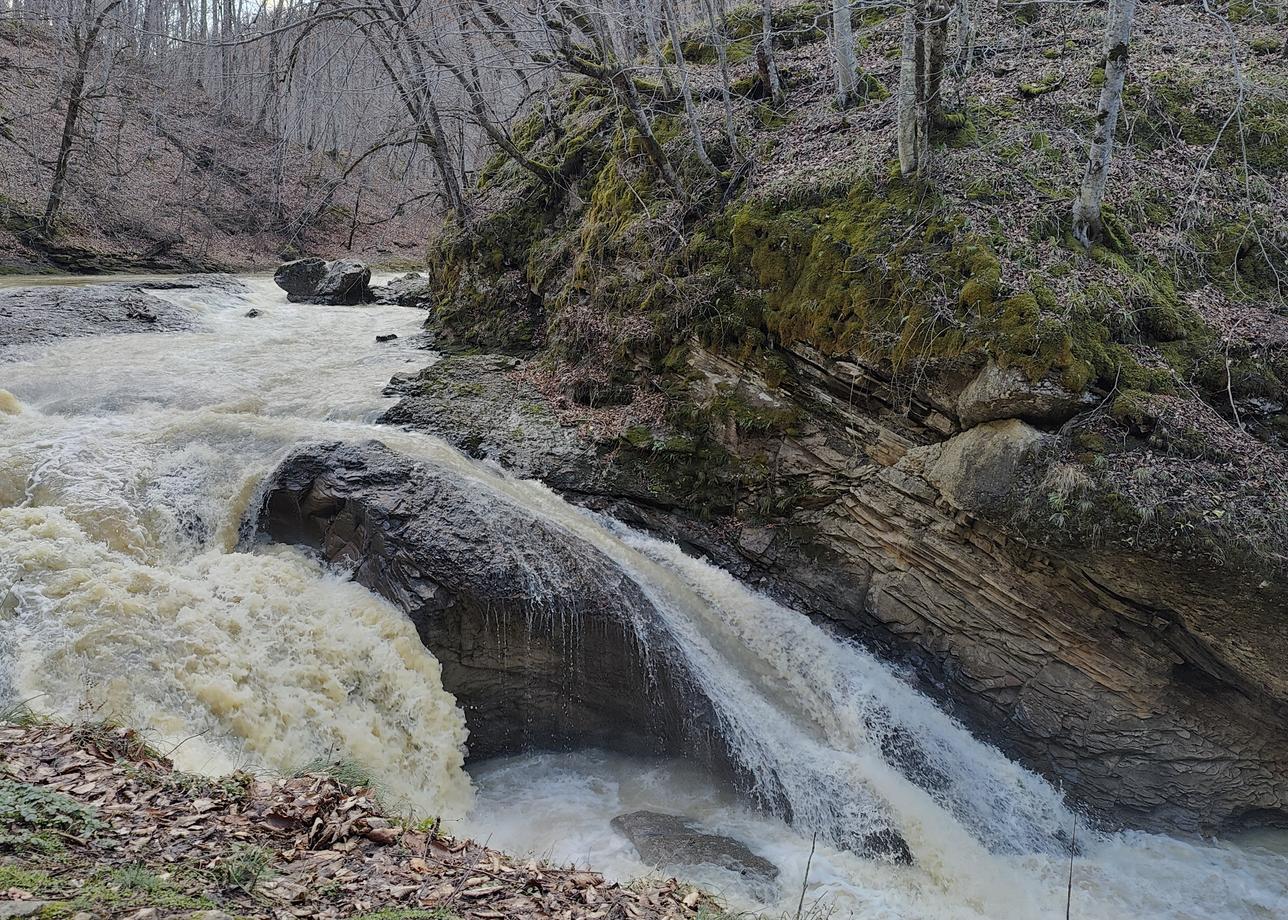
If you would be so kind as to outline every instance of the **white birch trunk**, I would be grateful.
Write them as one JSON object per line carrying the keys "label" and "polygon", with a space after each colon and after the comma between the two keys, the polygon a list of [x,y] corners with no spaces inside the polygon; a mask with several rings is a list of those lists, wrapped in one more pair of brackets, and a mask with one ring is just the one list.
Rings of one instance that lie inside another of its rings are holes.
{"label": "white birch trunk", "polygon": [[832,9],[833,37],[837,83],[837,100],[839,108],[846,109],[854,99],[856,78],[856,66],[854,52],[854,41],[850,16],[850,6],[848,0],[833,0]]}
{"label": "white birch trunk", "polygon": [[1082,245],[1088,248],[1103,236],[1102,205],[1111,158],[1115,130],[1121,107],[1121,101],[1128,63],[1128,54],[1136,0],[1113,0],[1107,16],[1105,44],[1105,81],[1101,92],[1086,172],[1073,211],[1073,234]]}

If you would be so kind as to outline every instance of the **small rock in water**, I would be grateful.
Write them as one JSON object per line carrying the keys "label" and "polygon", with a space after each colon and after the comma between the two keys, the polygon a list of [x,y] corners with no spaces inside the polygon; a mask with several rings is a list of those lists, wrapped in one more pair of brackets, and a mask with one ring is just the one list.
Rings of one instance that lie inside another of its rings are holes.
{"label": "small rock in water", "polygon": [[910,848],[902,835],[892,828],[887,828],[862,835],[851,849],[860,855],[889,861],[899,865],[911,865],[915,861]]}
{"label": "small rock in water", "polygon": [[399,336],[396,334],[384,334],[375,336],[376,342],[381,343],[396,340]]}
{"label": "small rock in water", "polygon": [[255,318],[261,315],[261,311],[257,309],[252,309],[243,314],[247,318]]}
{"label": "small rock in water", "polygon": [[693,822],[683,817],[647,811],[639,811],[616,816],[610,824],[633,843],[642,861],[655,866],[686,866],[711,865],[738,873],[754,885],[763,888],[774,882],[780,873],[777,866],[754,853],[742,843],[734,839],[697,830]]}

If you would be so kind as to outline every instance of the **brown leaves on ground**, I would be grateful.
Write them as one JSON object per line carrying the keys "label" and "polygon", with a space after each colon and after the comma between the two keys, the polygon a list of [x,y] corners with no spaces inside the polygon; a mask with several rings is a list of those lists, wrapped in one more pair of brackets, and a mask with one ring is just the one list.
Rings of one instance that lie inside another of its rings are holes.
{"label": "brown leaves on ground", "polygon": [[[202,899],[235,916],[261,918],[349,918],[384,911],[394,916],[499,920],[503,918],[558,918],[562,920],[690,917],[713,901],[672,879],[623,887],[592,872],[515,859],[470,841],[441,834],[435,824],[412,827],[383,813],[370,789],[349,787],[324,773],[268,780],[241,773],[220,780],[180,773],[128,731],[107,726],[32,725],[0,727],[4,779],[55,791],[93,809],[102,826],[85,841],[71,840],[65,850],[51,855],[0,851],[0,866],[47,872],[50,884],[38,892],[13,888],[0,892],[0,901],[83,902],[89,876],[141,867],[168,881],[182,900]],[[175,908],[172,900],[142,907],[148,918],[204,916],[190,905]],[[131,916],[140,909],[137,900],[122,915],[116,907],[89,916]]]}

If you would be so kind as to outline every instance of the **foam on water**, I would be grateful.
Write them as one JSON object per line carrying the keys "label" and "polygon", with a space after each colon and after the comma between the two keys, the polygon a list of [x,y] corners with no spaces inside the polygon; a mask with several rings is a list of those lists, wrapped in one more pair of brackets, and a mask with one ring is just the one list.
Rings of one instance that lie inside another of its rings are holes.
{"label": "foam on water", "polygon": [[[168,295],[193,313],[200,331],[71,340],[10,353],[0,370],[0,691],[68,715],[83,706],[147,728],[186,766],[216,772],[238,764],[290,769],[316,757],[346,757],[368,765],[399,802],[460,820],[469,807],[470,783],[462,768],[463,720],[432,659],[398,610],[293,548],[239,548],[238,526],[265,475],[301,441],[381,439],[391,448],[473,482],[602,552],[642,589],[657,614],[637,622],[644,648],[662,630],[715,704],[716,717],[761,797],[792,815],[793,827],[739,800],[689,765],[596,754],[533,755],[479,768],[479,803],[464,825],[512,849],[590,864],[625,879],[647,871],[607,822],[635,807],[682,813],[747,843],[783,868],[781,898],[769,909],[794,913],[815,831],[819,834],[805,901],[836,916],[906,918],[1027,918],[1063,916],[1071,814],[1056,789],[977,740],[874,657],[676,548],[570,506],[539,484],[512,480],[466,459],[436,439],[368,424],[388,402],[379,392],[392,373],[427,363],[409,343],[422,316],[396,307],[326,308],[286,304],[270,282],[256,279],[247,293],[188,291]],[[1238,846],[1136,834],[1096,835],[1080,826],[1072,916],[1083,918],[1264,918],[1288,916],[1288,859],[1259,838]],[[910,868],[861,858],[837,846],[851,833],[882,824],[899,828],[917,858]],[[750,893],[737,879],[713,870],[697,877],[745,906]],[[376,346],[373,336],[389,331],[401,340]]]}

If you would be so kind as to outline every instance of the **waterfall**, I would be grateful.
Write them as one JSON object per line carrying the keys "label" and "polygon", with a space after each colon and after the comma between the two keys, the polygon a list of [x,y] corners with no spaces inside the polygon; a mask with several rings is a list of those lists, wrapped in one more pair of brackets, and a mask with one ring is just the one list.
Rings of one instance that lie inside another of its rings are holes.
{"label": "waterfall", "polygon": [[[388,403],[379,394],[391,374],[420,367],[431,358],[412,344],[421,315],[398,307],[323,308],[286,304],[269,282],[254,278],[243,291],[176,291],[165,295],[194,316],[194,330],[78,339],[25,346],[0,355],[0,694],[67,717],[89,712],[139,725],[184,767],[216,772],[242,765],[288,771],[316,758],[349,758],[370,767],[391,798],[513,846],[622,872],[643,871],[607,826],[615,810],[636,805],[688,812],[718,832],[735,834],[783,868],[784,906],[794,908],[817,832],[807,897],[840,917],[1015,918],[1063,916],[1071,813],[1057,789],[977,739],[876,657],[678,548],[568,504],[548,489],[476,464],[433,437],[371,425]],[[678,763],[634,760],[591,752],[533,755],[480,768],[478,807],[462,763],[467,728],[434,660],[400,610],[297,549],[239,544],[239,527],[267,474],[300,443],[373,439],[596,551],[647,601],[631,613],[641,646],[672,649],[712,704],[720,731],[764,809],[752,808]],[[1276,917],[1288,915],[1288,859],[1265,848],[1137,834],[1095,834],[1082,826],[1072,916],[1085,918]],[[909,867],[852,853],[854,838],[886,828],[902,834],[916,859]],[[401,338],[377,346],[374,335],[390,332]]]}

